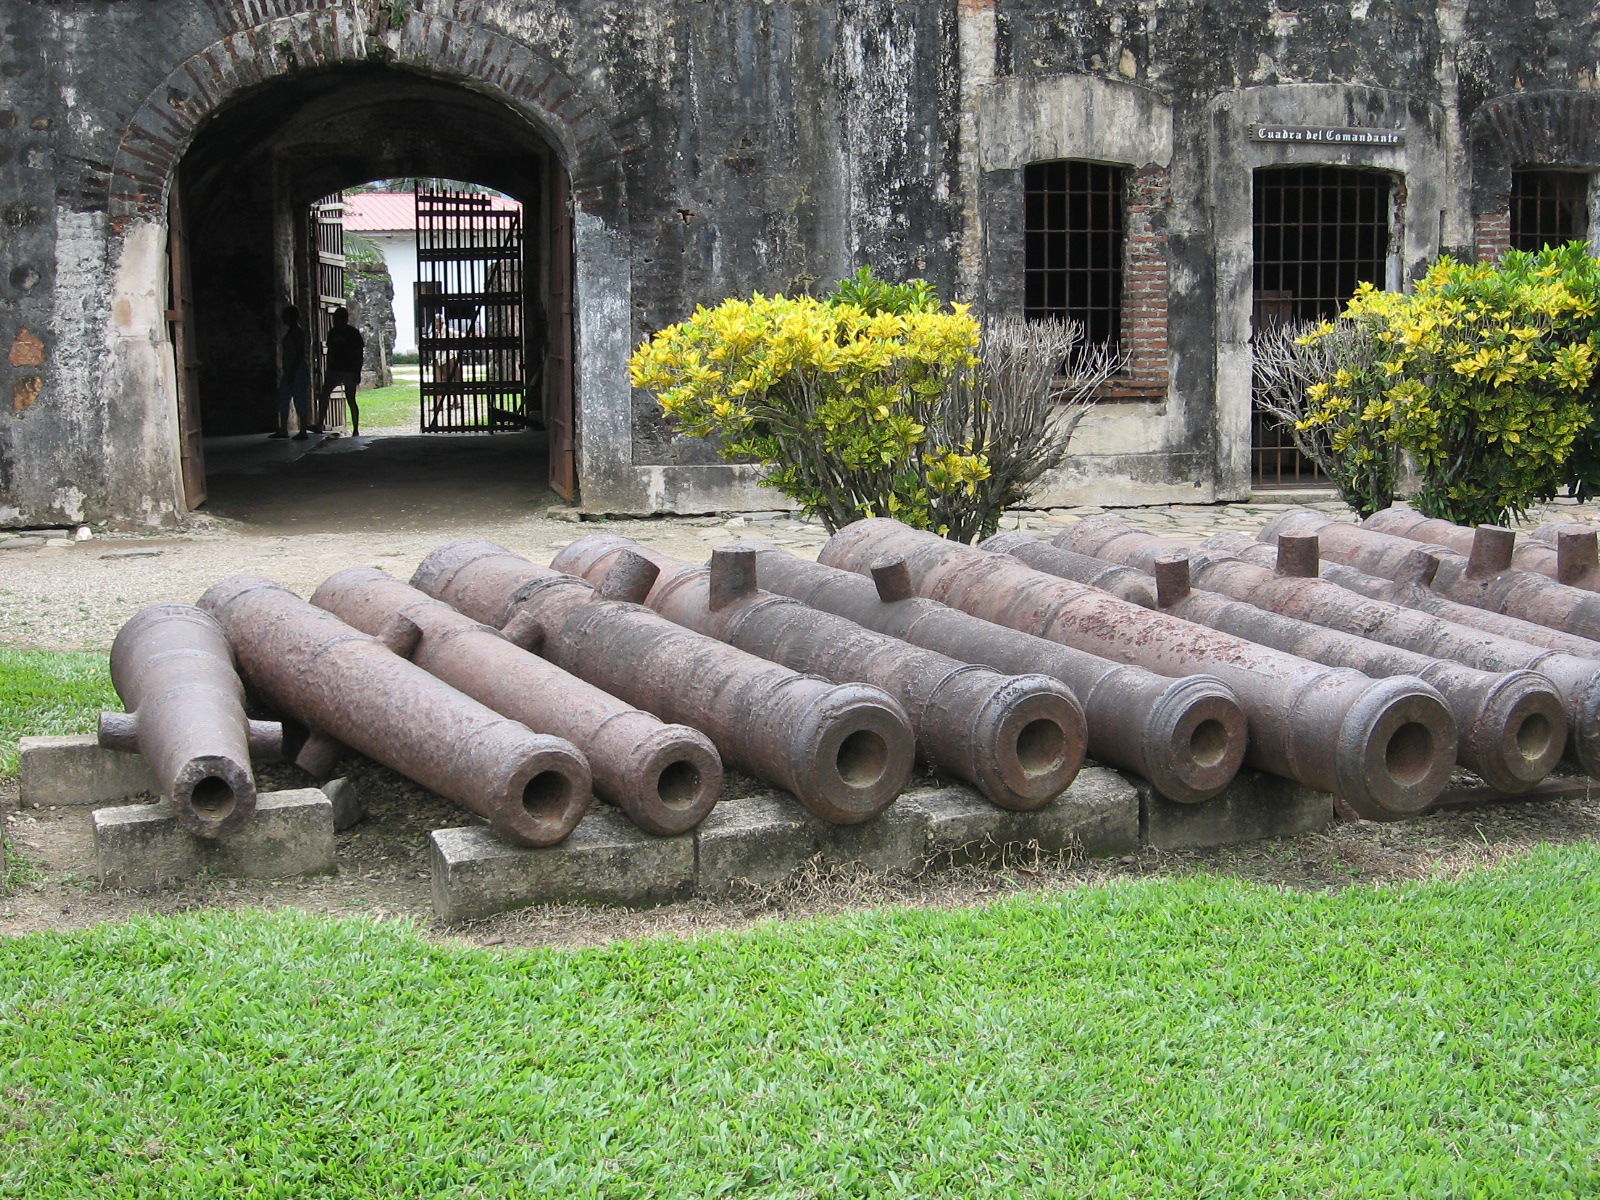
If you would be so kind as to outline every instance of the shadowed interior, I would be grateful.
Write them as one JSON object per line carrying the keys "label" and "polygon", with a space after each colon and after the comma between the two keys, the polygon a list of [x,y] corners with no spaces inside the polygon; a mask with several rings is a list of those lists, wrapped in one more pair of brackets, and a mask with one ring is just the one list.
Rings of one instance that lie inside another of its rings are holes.
{"label": "shadowed interior", "polygon": [[523,809],[531,816],[537,819],[558,819],[569,802],[572,790],[569,778],[558,771],[543,771],[534,775],[524,787],[522,795]]}
{"label": "shadowed interior", "polygon": [[1045,775],[1058,770],[1063,762],[1066,746],[1066,735],[1060,725],[1052,720],[1041,718],[1029,722],[1019,733],[1016,743],[1017,760],[1025,773],[1031,776]]}
{"label": "shadowed interior", "polygon": [[1384,757],[1385,767],[1391,778],[1401,785],[1410,786],[1420,783],[1427,777],[1434,763],[1435,739],[1428,727],[1417,722],[1408,721],[1396,728],[1386,744]]}
{"label": "shadowed interior", "polygon": [[1543,713],[1533,713],[1520,723],[1516,731],[1516,744],[1521,755],[1526,759],[1532,761],[1542,759],[1550,750],[1553,737],[1553,731],[1551,723]]}
{"label": "shadowed interior", "polygon": [[683,809],[693,806],[701,783],[701,773],[694,764],[686,760],[677,760],[667,765],[659,774],[656,786],[658,796],[662,803],[671,809]]}
{"label": "shadowed interior", "polygon": [[236,806],[236,797],[232,786],[218,776],[207,776],[196,783],[190,793],[190,805],[197,814],[209,820],[218,820],[228,817]]}
{"label": "shadowed interior", "polygon": [[867,788],[875,786],[883,777],[889,761],[889,747],[881,735],[869,729],[862,729],[849,734],[841,743],[836,755],[836,767],[843,781],[850,787]]}
{"label": "shadowed interior", "polygon": [[1215,719],[1206,719],[1196,725],[1189,738],[1189,751],[1192,761],[1202,768],[1211,768],[1220,765],[1226,757],[1229,746],[1228,729],[1222,722]]}

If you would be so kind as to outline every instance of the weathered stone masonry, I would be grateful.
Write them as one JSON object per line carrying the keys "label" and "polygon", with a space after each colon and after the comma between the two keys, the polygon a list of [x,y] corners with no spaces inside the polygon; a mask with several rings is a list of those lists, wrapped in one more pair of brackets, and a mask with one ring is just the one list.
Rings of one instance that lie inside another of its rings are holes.
{"label": "weathered stone masonry", "polygon": [[[771,504],[750,470],[725,466],[663,427],[649,398],[629,392],[623,363],[640,337],[723,295],[822,285],[868,261],[888,274],[919,273],[993,311],[1020,307],[1022,173],[1029,164],[1077,158],[1125,170],[1122,327],[1131,367],[1078,435],[1079,454],[1047,499],[1212,500],[1248,491],[1252,172],[1264,166],[1310,164],[1385,172],[1397,196],[1387,282],[1399,286],[1440,252],[1493,255],[1508,244],[1510,173],[1536,167],[1600,173],[1600,26],[1591,3],[1438,0],[1432,5],[1281,5],[1260,0],[831,0],[651,0],[623,5],[602,0],[14,0],[0,8],[0,330],[7,352],[0,394],[0,525],[97,521],[160,525],[184,508],[168,273],[169,205],[179,184],[192,251],[202,424],[210,432],[268,427],[275,314],[300,279],[294,214],[315,195],[391,173],[471,178],[517,194],[548,241],[562,185],[570,185],[576,464],[584,504],[605,511],[698,510]],[[1302,144],[1251,140],[1253,124],[1398,131],[1397,146]]]}

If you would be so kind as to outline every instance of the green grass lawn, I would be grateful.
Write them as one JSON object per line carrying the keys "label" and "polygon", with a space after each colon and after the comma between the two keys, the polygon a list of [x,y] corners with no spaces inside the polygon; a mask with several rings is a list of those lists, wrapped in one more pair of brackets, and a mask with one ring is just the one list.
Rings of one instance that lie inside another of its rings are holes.
{"label": "green grass lawn", "polygon": [[1336,893],[1290,893],[1221,877],[1136,881],[953,911],[883,911],[685,941],[637,942],[581,952],[491,952],[430,943],[405,926],[329,921],[296,914],[208,913],[0,941],[0,1195],[23,1197],[831,1197],[1588,1197],[1600,1191],[1600,847],[1541,848],[1501,868],[1452,881]]}
{"label": "green grass lawn", "polygon": [[362,428],[380,428],[416,424],[419,417],[420,389],[416,383],[400,383],[388,387],[357,392]]}
{"label": "green grass lawn", "polygon": [[18,738],[25,735],[93,733],[99,711],[122,711],[123,706],[111,685],[106,653],[61,653],[29,651],[0,647],[0,780],[14,777],[18,766]]}

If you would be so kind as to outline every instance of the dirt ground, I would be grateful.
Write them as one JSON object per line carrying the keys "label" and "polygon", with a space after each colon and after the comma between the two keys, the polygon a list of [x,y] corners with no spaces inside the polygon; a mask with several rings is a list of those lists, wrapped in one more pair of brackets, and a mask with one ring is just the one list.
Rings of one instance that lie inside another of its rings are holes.
{"label": "dirt ground", "polygon": [[[635,936],[684,936],[877,905],[960,906],[1019,891],[1053,891],[1149,875],[1218,872],[1296,890],[1370,886],[1457,873],[1497,861],[1537,843],[1586,841],[1600,837],[1600,799],[1591,797],[1441,810],[1399,824],[1340,823],[1320,834],[1199,852],[1142,852],[1111,860],[1020,854],[998,869],[928,870],[906,878],[875,877],[847,870],[809,870],[787,884],[641,911],[570,906],[534,908],[455,928],[436,927],[431,916],[426,833],[470,819],[460,809],[363,759],[347,764],[366,797],[368,817],[338,836],[338,875],[311,880],[251,881],[205,877],[154,895],[100,890],[94,879],[90,809],[18,810],[15,783],[0,784],[0,813],[12,851],[0,897],[0,935],[77,928],[137,914],[292,906],[323,914],[414,921],[435,936],[486,945],[582,946]],[[514,439],[418,452],[414,438],[360,438],[313,445],[251,439],[213,447],[212,500],[184,529],[157,536],[99,532],[75,542],[68,531],[0,535],[0,642],[46,649],[105,649],[122,621],[147,603],[195,599],[211,584],[240,570],[266,574],[305,596],[332,571],[375,564],[404,579],[429,549],[457,538],[488,538],[541,562],[576,537],[593,532],[620,532],[682,558],[703,561],[711,548],[754,535],[813,557],[826,537],[820,527],[771,513],[637,521],[584,521],[541,487],[528,485],[526,450],[519,458]],[[1200,539],[1208,529],[1258,527],[1276,505],[1137,510],[1123,515],[1146,527]],[[292,767],[263,768],[261,788],[307,786]],[[1016,527],[1046,529],[1075,515],[1057,512],[1013,520]]]}

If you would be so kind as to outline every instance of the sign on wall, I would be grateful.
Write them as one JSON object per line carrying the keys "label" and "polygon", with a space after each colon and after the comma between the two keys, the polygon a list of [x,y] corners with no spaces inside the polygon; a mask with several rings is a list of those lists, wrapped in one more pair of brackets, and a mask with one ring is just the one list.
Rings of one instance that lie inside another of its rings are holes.
{"label": "sign on wall", "polygon": [[1401,131],[1388,129],[1315,126],[1270,125],[1253,123],[1248,126],[1249,138],[1254,141],[1328,145],[1395,147],[1402,145],[1404,136]]}

